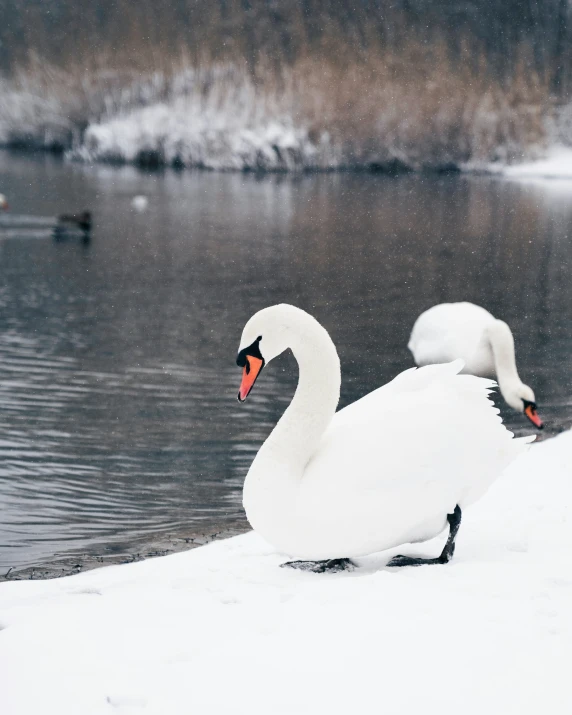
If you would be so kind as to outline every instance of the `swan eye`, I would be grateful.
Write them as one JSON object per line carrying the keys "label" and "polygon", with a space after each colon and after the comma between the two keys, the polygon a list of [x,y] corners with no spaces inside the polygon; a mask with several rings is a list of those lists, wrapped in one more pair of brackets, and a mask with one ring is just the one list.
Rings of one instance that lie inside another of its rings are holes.
{"label": "swan eye", "polygon": [[262,335],[249,346],[245,348],[238,353],[237,360],[237,365],[247,368],[247,370],[251,368],[248,362],[247,357],[253,357],[263,361],[263,357],[260,351],[259,345]]}

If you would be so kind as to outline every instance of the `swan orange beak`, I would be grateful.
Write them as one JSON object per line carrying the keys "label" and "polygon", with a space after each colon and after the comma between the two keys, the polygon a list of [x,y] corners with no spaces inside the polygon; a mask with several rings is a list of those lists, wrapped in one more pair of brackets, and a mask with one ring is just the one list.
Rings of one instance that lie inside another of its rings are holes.
{"label": "swan orange beak", "polygon": [[536,406],[532,404],[528,404],[524,409],[524,413],[529,420],[539,429],[543,429],[543,423],[536,410]]}
{"label": "swan orange beak", "polygon": [[250,355],[246,355],[241,384],[238,395],[238,399],[240,402],[244,402],[248,396],[254,384],[264,365],[264,360]]}

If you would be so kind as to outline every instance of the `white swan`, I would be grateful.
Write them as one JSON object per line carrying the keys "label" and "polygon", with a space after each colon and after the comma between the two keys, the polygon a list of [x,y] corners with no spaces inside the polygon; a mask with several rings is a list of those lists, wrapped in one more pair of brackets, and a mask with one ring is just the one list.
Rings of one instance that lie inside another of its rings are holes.
{"label": "white swan", "polygon": [[516,368],[514,342],[509,326],[481,307],[467,302],[439,304],[422,313],[415,322],[408,345],[416,364],[420,366],[451,361],[460,358],[466,363],[462,372],[485,377],[496,377],[502,397],[514,409],[523,413],[537,428],[542,429],[543,424],[537,412],[536,400],[533,390],[521,381]]}
{"label": "white swan", "polygon": [[427,540],[439,534],[449,521],[450,535],[442,554],[436,559],[394,558],[390,566],[446,562],[452,557],[462,509],[478,499],[532,438],[514,439],[502,424],[486,394],[494,382],[458,373],[463,362],[406,370],[389,383],[335,414],[340,392],[341,375],[338,354],[326,330],[308,313],[289,305],[275,305],[257,313],[245,325],[236,362],[244,368],[238,399],[244,402],[265,364],[290,347],[299,363],[299,382],[291,403],[253,461],[244,484],[243,502],[250,525],[278,550],[304,560],[286,564],[315,571],[337,570],[354,566],[349,559],[410,542]]}
{"label": "white swan", "polygon": [[7,201],[6,196],[2,194],[0,194],[0,210],[7,210],[9,209],[9,205]]}

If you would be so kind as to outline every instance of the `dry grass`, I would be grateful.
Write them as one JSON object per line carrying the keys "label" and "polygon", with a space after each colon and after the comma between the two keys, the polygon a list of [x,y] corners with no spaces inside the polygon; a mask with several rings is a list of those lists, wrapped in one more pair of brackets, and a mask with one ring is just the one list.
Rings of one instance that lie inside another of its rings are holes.
{"label": "dry grass", "polygon": [[363,61],[320,65],[311,58],[299,62],[292,72],[298,79],[294,94],[299,98],[301,114],[315,132],[326,131],[332,135],[335,144],[341,147],[345,162],[351,165],[386,165],[393,161],[412,167],[443,167],[469,161],[512,160],[526,153],[543,142],[545,131],[544,117],[550,112],[550,95],[537,76],[527,72],[523,62],[511,82],[503,85],[478,67],[471,70],[471,63],[463,61],[453,64],[444,47],[439,45],[427,49],[412,42],[398,55],[388,52],[383,56],[372,54]]}
{"label": "dry grass", "polygon": [[[512,161],[535,152],[545,139],[546,119],[553,113],[549,81],[531,70],[524,47],[508,78],[496,76],[485,59],[476,57],[472,45],[461,46],[454,60],[446,43],[437,39],[429,46],[412,37],[397,48],[362,43],[359,48],[340,39],[299,49],[295,61],[276,63],[276,57],[259,57],[255,66],[243,59],[224,63],[181,52],[174,57],[158,53],[144,60],[139,56],[134,64],[118,67],[105,52],[86,68],[60,69],[32,55],[24,67],[17,69],[0,94],[0,139],[7,143],[66,149],[80,147],[86,127],[132,117],[136,124],[145,121],[140,110],[160,103],[180,114],[187,112],[189,124],[206,116],[219,127],[219,143],[244,131],[263,133],[272,121],[294,127],[302,138],[285,159],[278,148],[275,155],[261,159],[259,151],[246,151],[240,160],[231,159],[211,147],[186,152],[184,146],[189,134],[180,115],[170,132],[181,137],[158,135],[155,128],[144,131],[146,146],[140,148],[158,162],[234,168],[300,169],[305,168],[448,168],[465,162]],[[99,157],[96,146],[89,156],[110,159],[109,152]],[[216,161],[209,162],[208,153],[218,152]],[[112,153],[114,159],[122,159],[120,148]]]}

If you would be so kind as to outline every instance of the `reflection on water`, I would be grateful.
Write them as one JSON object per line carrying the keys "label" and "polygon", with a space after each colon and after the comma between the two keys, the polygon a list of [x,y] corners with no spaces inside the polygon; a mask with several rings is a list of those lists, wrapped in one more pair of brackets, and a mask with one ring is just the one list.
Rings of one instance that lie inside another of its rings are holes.
{"label": "reflection on water", "polygon": [[[0,232],[0,569],[39,563],[66,552],[120,550],[160,533],[223,525],[239,517],[242,480],[254,453],[290,399],[296,378],[292,357],[282,356],[267,370],[246,405],[235,402],[241,371],[233,364],[243,324],[255,309],[285,300],[311,311],[328,328],[340,352],[343,371],[342,404],[352,401],[412,364],[406,345],[415,316],[437,302],[465,299],[480,303],[514,327],[521,378],[534,387],[544,417],[552,433],[572,423],[572,242],[568,235],[572,214],[570,202],[540,186],[461,177],[389,177],[362,175],[257,176],[197,173],[143,174],[131,169],[66,165],[49,158],[32,158],[0,154],[0,185],[16,213],[43,216],[90,207],[96,217],[92,244],[54,243],[45,235],[33,241]],[[523,418],[503,408],[503,414],[519,434],[530,431]],[[149,196],[149,210],[134,213],[130,200],[138,193]]]}

